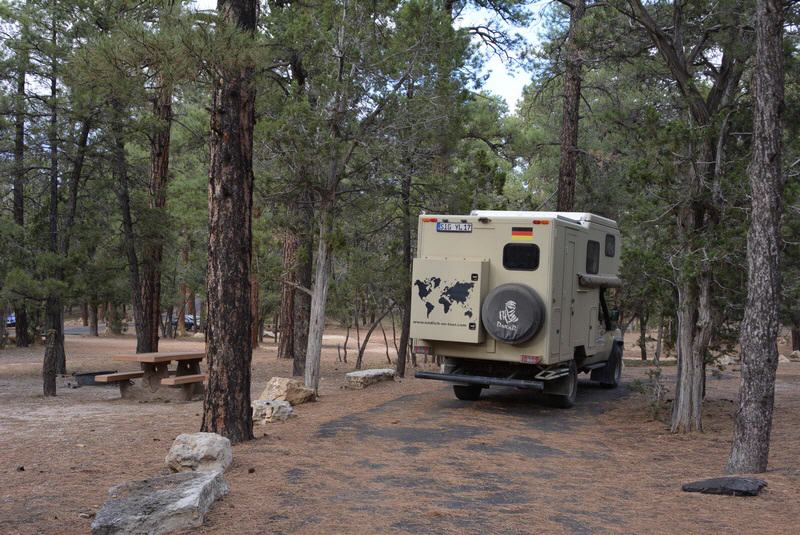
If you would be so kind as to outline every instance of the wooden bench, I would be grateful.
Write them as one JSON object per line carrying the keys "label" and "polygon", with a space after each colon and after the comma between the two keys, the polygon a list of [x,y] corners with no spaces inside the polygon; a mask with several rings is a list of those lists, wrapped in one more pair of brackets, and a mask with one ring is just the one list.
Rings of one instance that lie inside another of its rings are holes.
{"label": "wooden bench", "polygon": [[138,378],[142,378],[144,375],[144,371],[135,371],[133,372],[125,372],[103,375],[99,375],[95,376],[95,381],[102,383],[109,383],[125,381]]}
{"label": "wooden bench", "polygon": [[191,375],[172,376],[161,379],[160,384],[163,385],[173,386],[180,385],[195,383],[203,383],[206,379],[206,374],[193,374]]}

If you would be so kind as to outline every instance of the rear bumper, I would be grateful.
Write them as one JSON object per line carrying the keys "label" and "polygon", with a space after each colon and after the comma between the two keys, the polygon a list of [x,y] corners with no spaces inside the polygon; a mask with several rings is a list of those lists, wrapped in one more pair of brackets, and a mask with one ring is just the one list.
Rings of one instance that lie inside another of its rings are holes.
{"label": "rear bumper", "polygon": [[544,389],[544,381],[493,377],[472,375],[452,374],[440,373],[421,371],[416,371],[415,378],[436,380],[461,384],[466,384],[486,386],[494,385],[499,386],[503,386],[540,391]]}

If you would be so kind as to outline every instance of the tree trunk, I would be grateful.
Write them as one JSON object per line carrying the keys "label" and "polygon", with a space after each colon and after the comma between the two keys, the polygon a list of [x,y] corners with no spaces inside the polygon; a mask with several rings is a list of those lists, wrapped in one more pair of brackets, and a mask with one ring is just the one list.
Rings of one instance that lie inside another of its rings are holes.
{"label": "tree trunk", "polygon": [[[13,186],[13,215],[15,224],[24,230],[24,192],[26,179],[25,158],[25,129],[26,107],[26,78],[28,66],[28,50],[23,46],[19,52],[20,58],[16,81],[15,106],[14,173]],[[31,343],[27,310],[24,302],[18,301],[13,304],[16,319],[15,334],[15,342],[17,347],[28,347]],[[23,33],[27,28],[23,25],[21,29]]]}
{"label": "tree trunk", "polygon": [[88,308],[88,304],[86,301],[82,301],[81,304],[81,320],[82,326],[87,327],[89,323],[89,321],[88,314],[89,316]]}
{"label": "tree trunk", "polygon": [[566,52],[564,77],[562,126],[560,138],[561,148],[557,197],[557,211],[570,211],[574,209],[578,148],[579,114],[581,91],[582,52],[580,46],[576,41],[578,36],[580,22],[585,12],[585,0],[572,0],[569,27],[566,40]]}
{"label": "tree trunk", "polygon": [[[206,326],[208,367],[209,373],[201,431],[220,433],[235,443],[253,439],[253,427],[250,390],[252,357],[250,275],[252,243],[252,216],[253,180],[252,159],[256,88],[253,82],[254,69],[250,62],[218,65],[213,83],[210,150],[211,162],[209,177],[209,222],[207,284],[208,313]],[[256,27],[258,4],[253,0],[218,0],[219,25],[223,28],[236,26],[246,37],[252,37]]]}
{"label": "tree trunk", "polygon": [[671,428],[672,432],[682,433],[702,430],[702,409],[704,374],[704,361],[711,334],[710,274],[702,272],[693,280],[681,280],[678,285],[677,342],[677,355],[678,365],[675,396],[673,407]]}
{"label": "tree trunk", "polygon": [[351,327],[352,326],[348,324],[346,328],[346,335],[345,340],[343,346],[343,362],[347,364],[347,355],[349,339]]}
{"label": "tree trunk", "polygon": [[0,349],[4,349],[6,341],[6,328],[7,314],[7,310],[4,306],[0,305]]}
{"label": "tree trunk", "polygon": [[648,315],[645,311],[641,311],[639,315],[640,321],[639,345],[640,345],[641,358],[642,362],[647,360],[647,351],[646,347],[647,335],[647,325]]}
{"label": "tree trunk", "polygon": [[280,325],[281,336],[277,354],[278,358],[293,358],[294,338],[294,320],[295,290],[297,270],[297,252],[299,240],[296,234],[291,230],[287,230],[284,234],[282,268],[282,278],[279,325]]}
{"label": "tree trunk", "polygon": [[98,328],[98,305],[96,301],[92,300],[89,305],[89,332],[90,336],[96,337],[99,335]]}
{"label": "tree trunk", "polygon": [[654,356],[654,364],[658,367],[662,352],[663,339],[664,331],[664,317],[660,315],[659,324],[656,345]]}
{"label": "tree trunk", "polygon": [[56,396],[56,377],[59,372],[58,368],[60,359],[64,354],[63,323],[62,317],[61,300],[56,296],[49,296],[46,302],[46,344],[42,371],[44,396]]}
{"label": "tree trunk", "polygon": [[325,310],[328,288],[331,259],[331,247],[329,241],[330,236],[333,230],[333,202],[329,199],[326,205],[320,207],[320,218],[319,239],[316,258],[314,287],[312,292],[308,339],[304,378],[306,386],[313,389],[317,394],[319,385],[322,342],[325,320]]}
{"label": "tree trunk", "polygon": [[195,303],[196,299],[196,295],[194,291],[190,289],[187,304],[187,315],[191,317],[194,325],[194,331],[198,330],[198,315],[196,309]]}
{"label": "tree trunk", "polygon": [[777,339],[779,334],[780,266],[782,195],[785,180],[782,173],[782,117],[784,101],[783,32],[783,2],[776,0],[758,0],[756,4],[756,56],[754,76],[754,119],[752,159],[748,169],[752,199],[747,243],[748,281],[747,303],[741,328],[741,383],[738,407],[735,418],[733,443],[727,468],[729,472],[758,473],[767,470],[774,399],[775,376],[778,363]]}
{"label": "tree trunk", "polygon": [[[55,290],[47,296],[45,314],[45,331],[47,340],[43,363],[43,391],[45,396],[56,396],[56,374],[66,374],[63,331],[63,311],[61,295]],[[50,118],[48,132],[48,139],[50,163],[49,176],[49,248],[51,253],[57,255],[61,252],[60,248],[58,228],[59,218],[59,138],[58,125],[56,64],[52,63],[50,77]],[[64,277],[62,267],[56,267],[50,276],[57,281],[62,281]],[[55,46],[57,37],[54,22],[51,28],[51,42]]]}
{"label": "tree trunk", "polygon": [[251,299],[251,343],[253,348],[258,347],[260,338],[259,333],[259,328],[261,324],[260,319],[260,309],[259,286],[258,280],[254,272],[251,272],[250,279],[250,283],[251,287],[250,291]]}
{"label": "tree trunk", "polygon": [[386,357],[389,365],[393,364],[392,363],[389,352],[388,338],[387,337],[384,326],[383,326],[382,322],[379,322],[379,323],[382,333],[385,345]]}
{"label": "tree trunk", "polygon": [[403,300],[401,335],[398,350],[396,367],[397,375],[402,378],[405,373],[407,352],[409,343],[412,290],[411,283],[412,261],[413,263],[412,252],[411,195],[412,177],[410,173],[402,183],[402,197],[403,223],[402,227],[403,237],[403,257],[404,275],[403,280],[405,284]]}
{"label": "tree trunk", "polygon": [[[311,307],[311,296],[306,291],[294,291],[293,350],[293,376],[300,377],[304,376],[305,372],[306,353],[308,342]],[[296,283],[306,289],[311,289],[314,263],[313,252],[314,241],[312,232],[305,231],[300,235],[299,254],[297,266]],[[305,210],[308,221],[313,220],[313,212],[309,199],[307,201]]]}
{"label": "tree trunk", "polygon": [[791,345],[792,351],[800,351],[800,326],[793,326],[791,329]]}
{"label": "tree trunk", "polygon": [[131,211],[128,178],[128,165],[125,150],[125,145],[123,129],[124,111],[122,105],[115,100],[112,104],[114,113],[112,129],[113,143],[113,166],[112,171],[115,176],[117,187],[117,196],[121,211],[124,240],[123,240],[128,267],[134,318],[134,323],[137,341],[137,353],[145,352],[150,347],[149,340],[145,340],[144,317],[144,310],[142,304],[142,292],[138,261],[135,243],[135,236]]}
{"label": "tree trunk", "polygon": [[178,312],[177,319],[176,332],[177,336],[181,337],[185,337],[186,335],[185,316],[186,312],[186,284],[181,282],[179,289],[180,296],[180,300],[178,304]]}
{"label": "tree trunk", "polygon": [[150,135],[150,162],[149,209],[154,223],[148,227],[151,231],[144,241],[142,251],[141,299],[143,312],[141,344],[141,352],[157,352],[159,344],[161,285],[161,267],[163,254],[164,230],[167,224],[165,209],[166,203],[166,194],[169,175],[170,135],[172,116],[172,86],[159,75],[156,81],[157,87],[153,102],[153,114],[155,123]]}
{"label": "tree trunk", "polygon": [[373,321],[368,330],[363,341],[360,346],[359,351],[355,365],[355,369],[360,370],[363,364],[363,358],[366,347],[371,336],[373,332],[383,318],[387,315],[389,311],[387,309],[377,320]]}

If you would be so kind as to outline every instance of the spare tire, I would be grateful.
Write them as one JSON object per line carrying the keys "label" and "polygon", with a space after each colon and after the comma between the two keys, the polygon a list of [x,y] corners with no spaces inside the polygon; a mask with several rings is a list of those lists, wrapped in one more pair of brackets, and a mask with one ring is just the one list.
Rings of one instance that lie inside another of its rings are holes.
{"label": "spare tire", "polygon": [[527,285],[514,283],[510,283],[493,288],[485,298],[481,308],[481,320],[484,327],[489,334],[498,341],[511,344],[522,344],[533,338],[539,331],[544,323],[545,315],[545,307],[543,301],[535,291]]}

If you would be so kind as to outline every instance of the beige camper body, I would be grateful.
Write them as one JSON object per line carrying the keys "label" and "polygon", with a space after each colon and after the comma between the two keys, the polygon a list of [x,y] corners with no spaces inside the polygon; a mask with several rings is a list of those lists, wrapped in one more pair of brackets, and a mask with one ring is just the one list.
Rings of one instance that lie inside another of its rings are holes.
{"label": "beige camper body", "polygon": [[[514,363],[537,371],[566,368],[574,361],[577,371],[591,371],[605,365],[619,339],[601,295],[604,288],[617,286],[622,241],[615,221],[589,213],[476,211],[469,215],[422,215],[419,219],[417,257],[414,261],[412,283],[411,333],[415,350],[449,358],[452,366],[480,370],[479,362]],[[535,336],[521,342],[504,342],[502,337],[517,325],[506,320],[522,317],[529,307],[542,308]],[[509,299],[487,312],[486,298],[503,285],[517,285],[520,289],[533,290],[542,305],[530,305],[537,300]]]}

